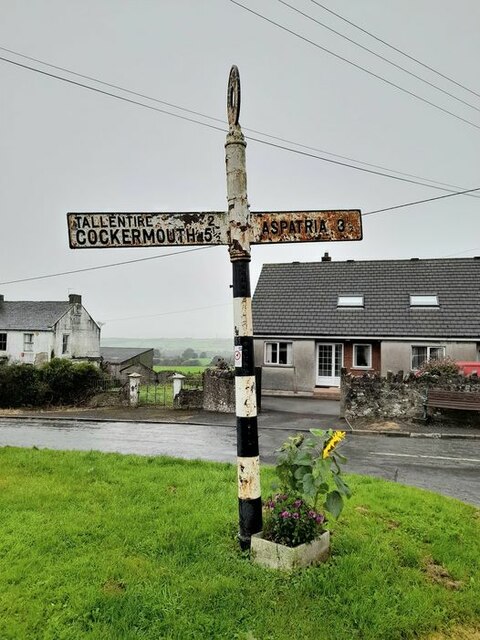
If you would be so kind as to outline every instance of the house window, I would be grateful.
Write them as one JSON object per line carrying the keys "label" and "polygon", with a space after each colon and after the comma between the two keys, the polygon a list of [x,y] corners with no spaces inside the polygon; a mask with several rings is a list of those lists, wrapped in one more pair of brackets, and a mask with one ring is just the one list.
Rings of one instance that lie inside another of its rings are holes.
{"label": "house window", "polygon": [[0,333],[0,351],[6,351],[7,347],[7,334],[5,333]]}
{"label": "house window", "polygon": [[62,354],[67,354],[69,351],[69,334],[63,334],[62,341]]}
{"label": "house window", "polygon": [[265,364],[292,365],[292,343],[288,342],[265,342]]}
{"label": "house window", "polygon": [[410,294],[410,307],[439,307],[438,297],[437,295],[416,295]]}
{"label": "house window", "polygon": [[442,358],[445,356],[445,348],[437,346],[412,346],[412,369],[416,370],[416,369],[420,368],[423,363],[430,360],[434,360]]}
{"label": "house window", "polygon": [[369,344],[353,344],[353,368],[371,368],[372,364],[372,346]]}
{"label": "house window", "polygon": [[33,351],[34,334],[32,333],[24,333],[24,350],[25,352],[29,352]]}
{"label": "house window", "polygon": [[338,295],[337,306],[340,307],[356,307],[363,308],[364,304],[364,299],[363,295]]}

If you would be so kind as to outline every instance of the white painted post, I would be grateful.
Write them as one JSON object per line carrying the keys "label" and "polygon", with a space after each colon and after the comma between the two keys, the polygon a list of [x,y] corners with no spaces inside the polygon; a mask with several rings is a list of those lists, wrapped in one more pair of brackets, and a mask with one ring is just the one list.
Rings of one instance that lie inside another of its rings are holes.
{"label": "white painted post", "polygon": [[137,407],[139,399],[139,390],[141,374],[135,372],[128,375],[129,379],[129,405],[133,407]]}
{"label": "white painted post", "polygon": [[173,384],[173,400],[179,394],[183,387],[183,382],[185,378],[185,376],[181,374],[177,373],[176,373],[172,376]]}

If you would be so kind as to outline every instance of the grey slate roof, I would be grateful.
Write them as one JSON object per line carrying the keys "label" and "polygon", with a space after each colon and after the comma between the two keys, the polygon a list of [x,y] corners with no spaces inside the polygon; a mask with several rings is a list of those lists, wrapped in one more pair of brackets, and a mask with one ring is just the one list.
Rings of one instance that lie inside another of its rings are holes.
{"label": "grey slate roof", "polygon": [[[253,298],[253,312],[254,334],[265,336],[286,336],[387,337],[471,338],[480,341],[480,259],[476,258],[449,259],[395,260],[264,264]],[[410,294],[438,294],[439,308],[410,308]],[[338,295],[364,295],[364,308],[337,308]]]}
{"label": "grey slate roof", "polygon": [[0,331],[5,330],[21,330],[28,331],[51,330],[53,326],[64,314],[68,310],[71,305],[68,301],[0,301]]}
{"label": "grey slate roof", "polygon": [[121,347],[100,347],[100,356],[107,362],[113,364],[117,364],[125,362],[141,354],[151,351],[153,349]]}

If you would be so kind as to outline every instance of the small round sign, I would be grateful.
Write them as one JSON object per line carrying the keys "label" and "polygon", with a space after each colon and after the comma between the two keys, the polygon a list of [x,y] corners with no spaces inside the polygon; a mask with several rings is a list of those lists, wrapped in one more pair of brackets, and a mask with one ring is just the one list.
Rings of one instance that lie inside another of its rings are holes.
{"label": "small round sign", "polygon": [[238,125],[239,119],[241,94],[240,89],[240,79],[238,67],[234,64],[230,70],[227,93],[227,111],[228,121],[230,125]]}
{"label": "small round sign", "polygon": [[242,346],[240,345],[235,345],[234,350],[234,361],[235,367],[241,367],[242,365]]}

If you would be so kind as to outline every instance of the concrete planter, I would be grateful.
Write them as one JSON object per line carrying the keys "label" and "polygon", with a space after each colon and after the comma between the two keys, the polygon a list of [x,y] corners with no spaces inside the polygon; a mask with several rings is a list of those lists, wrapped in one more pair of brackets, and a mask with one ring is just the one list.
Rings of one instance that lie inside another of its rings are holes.
{"label": "concrete planter", "polygon": [[296,547],[290,547],[263,539],[263,532],[258,533],[253,535],[251,539],[251,558],[253,562],[265,567],[289,571],[293,569],[321,563],[325,561],[329,557],[330,543],[330,532],[326,531],[318,538],[309,543],[303,544]]}

